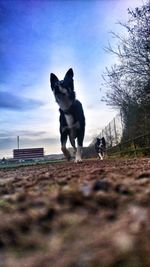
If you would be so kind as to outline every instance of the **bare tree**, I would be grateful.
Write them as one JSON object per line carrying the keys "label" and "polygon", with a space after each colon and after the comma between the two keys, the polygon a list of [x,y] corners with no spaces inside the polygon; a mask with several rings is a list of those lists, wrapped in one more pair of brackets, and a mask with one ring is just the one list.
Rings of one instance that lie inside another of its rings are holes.
{"label": "bare tree", "polygon": [[110,53],[117,55],[119,63],[108,68],[106,70],[103,76],[105,85],[109,88],[103,100],[109,105],[120,110],[123,116],[124,124],[125,125],[124,134],[125,138],[131,138],[140,134],[144,131],[150,131],[150,0],[148,0],[143,6],[135,8],[135,10],[128,10],[129,18],[127,24],[119,22],[120,26],[124,28],[127,34],[124,36],[111,32],[116,39],[117,43],[117,48],[113,48],[110,43],[106,50]]}

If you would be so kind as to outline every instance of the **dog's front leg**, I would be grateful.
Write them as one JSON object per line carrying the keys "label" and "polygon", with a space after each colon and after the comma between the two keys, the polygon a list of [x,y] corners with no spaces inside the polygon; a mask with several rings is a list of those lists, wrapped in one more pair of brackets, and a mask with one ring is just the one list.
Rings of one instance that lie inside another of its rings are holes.
{"label": "dog's front leg", "polygon": [[98,153],[100,159],[103,160],[103,155],[100,153]]}
{"label": "dog's front leg", "polygon": [[73,152],[76,157],[77,149],[75,144],[75,140],[74,131],[70,131],[70,135],[69,136],[70,142],[73,148]]}
{"label": "dog's front leg", "polygon": [[61,135],[61,150],[68,161],[70,161],[71,157],[70,152],[67,150],[66,145],[67,139],[67,135],[63,133]]}
{"label": "dog's front leg", "polygon": [[77,137],[77,149],[75,159],[76,164],[78,162],[82,162],[82,154],[83,142],[84,134],[84,130],[80,132]]}

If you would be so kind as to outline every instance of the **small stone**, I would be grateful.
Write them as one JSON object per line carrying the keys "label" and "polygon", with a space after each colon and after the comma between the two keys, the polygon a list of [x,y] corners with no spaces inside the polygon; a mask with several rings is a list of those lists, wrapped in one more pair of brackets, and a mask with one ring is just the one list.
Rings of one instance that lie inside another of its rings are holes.
{"label": "small stone", "polygon": [[80,190],[86,198],[87,197],[91,194],[91,188],[87,185],[83,185]]}
{"label": "small stone", "polygon": [[47,172],[43,174],[43,177],[48,178],[50,177],[50,173],[48,172]]}
{"label": "small stone", "polygon": [[108,191],[110,188],[110,183],[106,180],[98,180],[100,181],[96,181],[93,186],[93,191],[100,191],[100,190],[104,191]]}
{"label": "small stone", "polygon": [[140,175],[138,175],[136,179],[139,179],[150,178],[150,172],[145,172],[141,173]]}
{"label": "small stone", "polygon": [[131,237],[128,233],[124,232],[117,232],[119,233],[115,236],[114,241],[114,242],[116,246],[120,251],[122,253],[127,253],[133,250],[134,246],[134,242],[133,237]]}
{"label": "small stone", "polygon": [[127,187],[121,184],[117,184],[119,185],[116,185],[115,190],[117,193],[125,195],[129,195],[130,193],[130,191],[126,188]]}

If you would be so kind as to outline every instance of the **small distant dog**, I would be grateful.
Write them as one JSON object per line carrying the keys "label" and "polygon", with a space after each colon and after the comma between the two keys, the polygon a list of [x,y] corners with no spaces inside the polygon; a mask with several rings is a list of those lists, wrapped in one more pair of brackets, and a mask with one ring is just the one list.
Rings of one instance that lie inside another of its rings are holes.
{"label": "small distant dog", "polygon": [[[76,100],[74,88],[73,76],[74,76],[72,68],[70,68],[67,72],[63,80],[60,81],[55,74],[51,73],[50,75],[50,79],[51,87],[55,97],[56,101],[57,102],[59,106],[60,118],[60,133],[61,149],[68,161],[72,158],[69,152],[66,147],[66,144],[68,136],[71,144],[74,149],[75,157],[75,162],[81,162],[82,160],[81,158],[83,142],[85,130],[85,119],[83,110],[82,105],[78,100]],[[75,140],[77,137],[77,149],[76,147]]]}
{"label": "small distant dog", "polygon": [[103,160],[105,155],[106,149],[106,142],[104,137],[100,138],[98,138],[96,139],[95,148],[96,152],[98,155],[99,159]]}

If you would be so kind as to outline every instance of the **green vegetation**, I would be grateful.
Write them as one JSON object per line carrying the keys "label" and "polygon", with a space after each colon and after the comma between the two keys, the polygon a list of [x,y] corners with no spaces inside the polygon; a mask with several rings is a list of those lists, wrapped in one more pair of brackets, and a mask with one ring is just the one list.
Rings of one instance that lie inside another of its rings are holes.
{"label": "green vegetation", "polygon": [[6,163],[4,164],[0,163],[0,169],[5,169],[12,168],[21,167],[32,166],[44,164],[54,163],[58,163],[64,161],[62,160],[48,160],[44,161],[40,161],[36,162],[32,161],[18,162],[12,162],[6,161]]}

